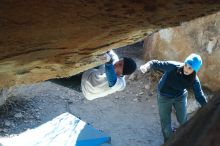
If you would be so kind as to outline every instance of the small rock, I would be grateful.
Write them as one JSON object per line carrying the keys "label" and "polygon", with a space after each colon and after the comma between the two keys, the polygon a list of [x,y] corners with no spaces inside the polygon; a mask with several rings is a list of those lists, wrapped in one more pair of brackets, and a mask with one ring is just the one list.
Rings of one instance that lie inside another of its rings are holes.
{"label": "small rock", "polygon": [[137,80],[137,74],[134,73],[129,76],[129,80],[133,80],[131,81]]}
{"label": "small rock", "polygon": [[35,117],[38,121],[40,119],[40,115],[35,115]]}
{"label": "small rock", "polygon": [[118,99],[119,97],[120,96],[115,96],[115,99]]}
{"label": "small rock", "polygon": [[139,95],[143,95],[144,93],[145,92],[140,92]]}
{"label": "small rock", "polygon": [[136,98],[133,99],[134,103],[135,102],[139,100]]}
{"label": "small rock", "polygon": [[5,126],[9,126],[7,127],[11,126],[11,122],[9,121],[5,121]]}
{"label": "small rock", "polygon": [[149,96],[153,96],[153,92],[149,91],[148,94]]}
{"label": "small rock", "polygon": [[4,128],[3,131],[5,133],[9,132],[7,131],[9,130]]}
{"label": "small rock", "polygon": [[88,100],[83,100],[83,104],[84,102],[85,104],[89,102]]}
{"label": "small rock", "polygon": [[17,113],[13,116],[16,118],[22,118],[23,117],[22,113]]}
{"label": "small rock", "polygon": [[145,89],[149,90],[150,89],[150,85],[148,84],[147,84],[143,87],[145,87]]}

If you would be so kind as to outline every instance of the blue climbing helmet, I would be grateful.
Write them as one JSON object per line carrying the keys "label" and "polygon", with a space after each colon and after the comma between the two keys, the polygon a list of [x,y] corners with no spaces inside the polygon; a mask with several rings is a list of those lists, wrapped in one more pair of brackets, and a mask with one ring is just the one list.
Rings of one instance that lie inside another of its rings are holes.
{"label": "blue climbing helmet", "polygon": [[193,53],[189,55],[185,60],[185,64],[187,64],[197,73],[199,70],[202,64],[202,60],[200,56],[200,55]]}

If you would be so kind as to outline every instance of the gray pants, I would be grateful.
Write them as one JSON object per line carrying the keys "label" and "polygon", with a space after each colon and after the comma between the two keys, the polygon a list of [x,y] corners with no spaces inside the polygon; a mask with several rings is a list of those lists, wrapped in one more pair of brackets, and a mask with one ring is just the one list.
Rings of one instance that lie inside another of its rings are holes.
{"label": "gray pants", "polygon": [[188,93],[185,94],[175,98],[169,97],[165,97],[158,94],[157,98],[159,110],[160,121],[161,123],[162,132],[164,137],[164,141],[167,141],[173,134],[171,124],[171,118],[172,106],[174,107],[176,111],[176,115],[177,119],[180,124],[180,125],[185,123],[187,120],[187,100]]}

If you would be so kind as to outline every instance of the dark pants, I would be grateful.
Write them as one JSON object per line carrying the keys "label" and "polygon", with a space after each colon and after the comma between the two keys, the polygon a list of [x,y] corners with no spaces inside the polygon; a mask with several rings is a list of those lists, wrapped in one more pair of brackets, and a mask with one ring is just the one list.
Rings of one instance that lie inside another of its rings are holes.
{"label": "dark pants", "polygon": [[188,93],[185,94],[175,98],[171,98],[162,96],[158,94],[157,98],[159,110],[160,119],[162,132],[164,137],[164,141],[167,141],[173,134],[171,124],[171,117],[172,107],[174,107],[175,108],[176,114],[177,119],[180,124],[180,125],[185,123],[187,120],[187,111],[186,107],[187,103],[187,99]]}

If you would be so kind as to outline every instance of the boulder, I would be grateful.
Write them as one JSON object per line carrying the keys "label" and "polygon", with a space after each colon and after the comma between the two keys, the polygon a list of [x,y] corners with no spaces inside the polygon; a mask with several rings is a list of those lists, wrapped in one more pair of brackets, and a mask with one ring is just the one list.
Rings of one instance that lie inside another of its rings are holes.
{"label": "boulder", "polygon": [[[168,1],[164,0],[151,1],[141,0],[121,0],[116,2],[109,0],[53,0],[0,0],[0,79],[0,88],[22,84],[26,84],[39,82],[54,78],[68,77],[101,64],[102,62],[95,57],[105,52],[108,50],[128,45],[141,40],[146,36],[151,33],[165,27],[169,27],[178,25],[182,22],[188,21],[200,17],[215,13],[220,10],[220,3],[215,0],[194,0],[186,1],[172,0]],[[210,46],[214,45],[211,42]]]}
{"label": "boulder", "polygon": [[179,61],[183,62],[188,55],[192,53],[196,53],[202,56],[203,64],[198,74],[198,75],[202,83],[202,85],[208,87],[211,91],[216,91],[220,89],[220,58],[219,60],[220,52],[220,35],[219,37],[220,31],[220,12],[209,16],[196,19],[191,21],[187,23],[182,23],[180,26],[172,28],[163,29],[158,32],[151,35],[147,37],[144,41],[144,56],[145,60],[157,59],[160,60],[172,60]]}

